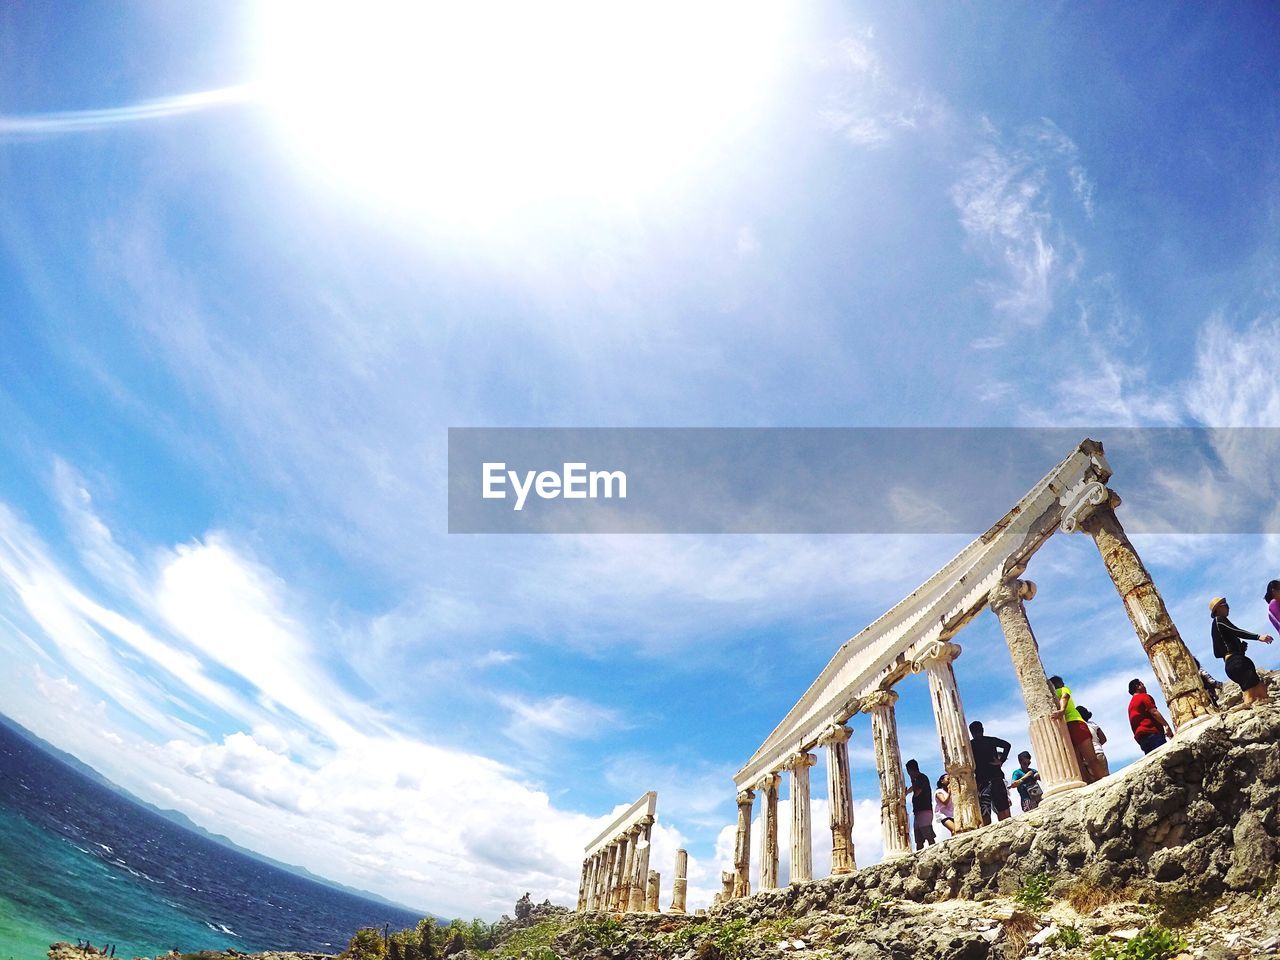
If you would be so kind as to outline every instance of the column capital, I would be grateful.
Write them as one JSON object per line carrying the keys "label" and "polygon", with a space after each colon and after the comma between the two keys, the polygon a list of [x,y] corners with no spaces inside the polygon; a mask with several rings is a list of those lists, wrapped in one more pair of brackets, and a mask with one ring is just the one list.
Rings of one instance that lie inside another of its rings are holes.
{"label": "column capital", "polygon": [[816,766],[817,758],[812,754],[804,751],[800,751],[787,757],[782,768],[793,771],[799,768]]}
{"label": "column capital", "polygon": [[656,822],[656,818],[652,815],[647,814],[639,820],[637,825],[643,828],[649,828]]}
{"label": "column capital", "polygon": [[1021,601],[1029,601],[1037,595],[1037,585],[1032,581],[1010,577],[993,588],[988,597],[988,601],[994,613],[1005,607]]}
{"label": "column capital", "polygon": [[639,823],[635,823],[624,832],[624,835],[629,839],[633,840],[639,836],[643,829],[642,825]]}
{"label": "column capital", "polygon": [[1099,507],[1106,504],[1112,507],[1119,505],[1119,498],[1101,482],[1097,480],[1084,480],[1067,490],[1059,499],[1059,505],[1063,507],[1063,514],[1059,526],[1062,532],[1070,534],[1078,531],[1082,522]]}
{"label": "column capital", "polygon": [[736,802],[739,807],[749,807],[754,803],[755,793],[751,788],[747,788],[738,793],[736,797]]}
{"label": "column capital", "polygon": [[818,746],[827,747],[839,743],[843,743],[848,741],[852,733],[851,729],[843,723],[833,723],[823,730],[817,741]]}
{"label": "column capital", "polygon": [[760,777],[750,788],[759,793],[766,793],[777,790],[781,781],[780,775],[775,772],[771,772]]}
{"label": "column capital", "polygon": [[879,689],[862,698],[863,707],[867,711],[873,713],[878,710],[894,707],[899,698],[899,694],[891,689]]}
{"label": "column capital", "polygon": [[933,641],[911,662],[911,669],[913,673],[918,673],[932,666],[952,663],[961,654],[962,649],[959,645],[949,641]]}

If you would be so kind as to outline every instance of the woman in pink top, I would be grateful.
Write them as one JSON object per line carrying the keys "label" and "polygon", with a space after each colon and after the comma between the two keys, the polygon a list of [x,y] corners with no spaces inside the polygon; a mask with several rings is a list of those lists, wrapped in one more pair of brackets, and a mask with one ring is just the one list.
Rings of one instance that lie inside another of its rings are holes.
{"label": "woman in pink top", "polygon": [[1268,602],[1268,611],[1271,622],[1278,632],[1280,632],[1280,580],[1273,580],[1268,583],[1264,599]]}

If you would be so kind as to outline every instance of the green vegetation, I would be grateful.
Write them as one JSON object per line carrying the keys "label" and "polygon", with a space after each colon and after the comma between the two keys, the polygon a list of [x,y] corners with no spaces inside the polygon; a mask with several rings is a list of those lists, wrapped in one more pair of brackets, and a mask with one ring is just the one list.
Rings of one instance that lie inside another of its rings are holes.
{"label": "green vegetation", "polygon": [[792,922],[792,918],[762,922],[753,929],[745,918],[737,918],[726,922],[708,921],[688,925],[672,933],[659,935],[657,941],[662,950],[673,952],[692,948],[698,960],[738,960],[748,954],[748,944],[770,944],[778,942]]}
{"label": "green vegetation", "polygon": [[858,922],[868,922],[885,918],[891,913],[893,905],[892,897],[878,897],[872,899],[868,905],[857,916]]}
{"label": "green vegetation", "polygon": [[582,920],[577,923],[576,928],[578,935],[589,943],[593,947],[608,949],[620,945],[624,937],[622,923],[614,917],[606,917],[601,920]]}
{"label": "green vegetation", "polygon": [[340,956],[345,960],[437,960],[443,957],[445,947],[456,938],[468,949],[485,952],[494,946],[496,938],[496,925],[477,919],[470,921],[454,920],[444,926],[439,926],[433,917],[420,920],[417,927],[390,933],[384,941],[383,932],[373,928],[359,930]]}
{"label": "green vegetation", "polygon": [[1073,925],[1065,925],[1045,940],[1045,946],[1052,948],[1075,949],[1083,945],[1083,934],[1079,928]]}
{"label": "green vegetation", "polygon": [[1186,949],[1187,941],[1165,927],[1156,925],[1148,928],[1127,942],[1116,942],[1100,939],[1096,941],[1091,954],[1091,960],[1167,960]]}
{"label": "green vegetation", "polygon": [[383,960],[387,955],[387,949],[382,932],[372,928],[362,928],[353,936],[347,948],[340,956],[346,960]]}
{"label": "green vegetation", "polygon": [[1048,893],[1053,883],[1053,877],[1046,872],[1039,872],[1026,877],[1021,888],[1014,898],[1018,904],[1029,911],[1036,912],[1043,910],[1048,906]]}

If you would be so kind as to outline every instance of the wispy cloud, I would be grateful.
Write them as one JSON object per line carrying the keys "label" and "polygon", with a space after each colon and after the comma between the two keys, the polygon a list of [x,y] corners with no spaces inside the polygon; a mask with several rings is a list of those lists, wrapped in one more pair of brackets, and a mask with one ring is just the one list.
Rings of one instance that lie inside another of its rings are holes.
{"label": "wispy cloud", "polygon": [[[1077,275],[1082,253],[1057,222],[1051,206],[1050,175],[1061,167],[1063,144],[1071,143],[1047,121],[1022,133],[1014,146],[1006,146],[990,123],[983,124],[989,141],[978,148],[977,154],[965,164],[951,194],[965,232],[976,249],[1005,275],[1002,280],[985,283],[998,315],[1031,326],[1041,325],[1053,310],[1056,290]],[[1081,194],[1072,186],[1078,200],[1091,206],[1091,193]],[[1072,182],[1087,183],[1082,170]]]}
{"label": "wispy cloud", "polygon": [[837,43],[834,50],[823,62],[833,76],[837,89],[821,114],[823,121],[857,147],[874,147],[886,144],[901,134],[917,133],[939,127],[949,119],[950,111],[943,98],[919,85],[913,87],[897,81],[876,48],[874,29],[867,28],[849,34]]}

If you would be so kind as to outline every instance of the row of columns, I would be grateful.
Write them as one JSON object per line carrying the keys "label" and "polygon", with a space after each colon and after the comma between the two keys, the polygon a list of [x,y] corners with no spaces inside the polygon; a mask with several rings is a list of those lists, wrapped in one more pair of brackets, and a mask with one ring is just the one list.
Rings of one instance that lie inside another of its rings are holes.
{"label": "row of columns", "polygon": [[611,843],[583,861],[578,900],[578,910],[601,910],[619,912],[645,910],[650,879],[649,862],[651,832],[655,817],[647,815],[630,827]]}
{"label": "row of columns", "polygon": [[[1097,482],[1075,506],[1061,528],[1086,532],[1094,541],[1165,695],[1175,728],[1206,720],[1214,711],[1194,660],[1178,633],[1160,595],[1113,511],[1120,499]],[[987,598],[1007,643],[1029,718],[1029,734],[1046,796],[1085,785],[1065,724],[1050,690],[1037,642],[1026,615],[1025,602],[1035,597],[1035,585],[1012,576],[997,585]],[[791,805],[791,883],[812,880],[812,844],[809,771],[817,759],[804,748],[737,796],[738,816],[733,873],[725,873],[725,896],[749,896],[752,813],[756,793],[761,794],[761,859],[758,882],[761,891],[778,887],[777,813],[781,773],[788,773]],[[930,644],[911,664],[911,671],[926,675],[945,771],[949,776],[957,834],[982,825],[970,736],[952,665],[962,649],[947,638]],[[911,852],[904,777],[895,717],[896,691],[882,688],[861,699],[857,709],[870,715],[881,798],[881,830],[885,859]],[[833,875],[855,870],[853,815],[848,752],[849,727],[843,722],[831,724],[815,742],[826,749]]]}
{"label": "row of columns", "polygon": [[[648,869],[651,827],[654,821],[653,817],[646,817],[611,844],[583,862],[578,901],[578,911],[596,910],[614,912],[658,912],[661,878],[659,871]],[[686,913],[687,893],[687,850],[677,849],[671,913]],[[616,868],[617,863],[632,863],[629,873],[624,865],[623,874],[634,880],[624,893],[622,885],[611,881],[618,876]],[[630,852],[623,852],[623,845],[630,847]]]}

